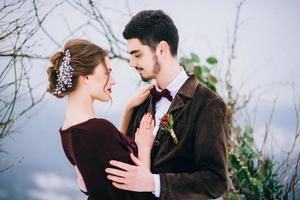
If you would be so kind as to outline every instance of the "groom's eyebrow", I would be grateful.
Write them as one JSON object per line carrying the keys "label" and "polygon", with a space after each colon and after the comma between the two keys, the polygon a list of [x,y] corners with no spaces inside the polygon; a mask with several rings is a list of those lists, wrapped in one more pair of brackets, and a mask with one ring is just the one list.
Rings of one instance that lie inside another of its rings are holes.
{"label": "groom's eyebrow", "polygon": [[131,55],[135,53],[139,52],[139,50],[133,50],[128,53],[131,54]]}

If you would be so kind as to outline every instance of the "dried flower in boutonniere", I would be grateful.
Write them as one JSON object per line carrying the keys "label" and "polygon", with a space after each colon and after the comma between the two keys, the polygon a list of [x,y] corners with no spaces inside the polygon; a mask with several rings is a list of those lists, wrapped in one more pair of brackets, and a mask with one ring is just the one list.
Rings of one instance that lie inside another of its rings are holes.
{"label": "dried flower in boutonniere", "polygon": [[164,114],[162,118],[161,117],[160,126],[161,129],[169,132],[173,140],[174,144],[178,144],[178,140],[175,133],[173,128],[174,122],[172,114]]}

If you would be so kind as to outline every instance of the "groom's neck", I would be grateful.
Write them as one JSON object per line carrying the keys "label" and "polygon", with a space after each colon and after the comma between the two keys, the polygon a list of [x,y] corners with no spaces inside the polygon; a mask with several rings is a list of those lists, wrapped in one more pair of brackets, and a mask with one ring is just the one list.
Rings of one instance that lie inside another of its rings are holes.
{"label": "groom's neck", "polygon": [[159,63],[161,64],[161,68],[159,72],[156,76],[155,80],[157,85],[161,90],[166,89],[167,86],[177,77],[180,72],[182,67],[179,64],[176,58],[174,58],[167,61],[163,62],[165,63]]}

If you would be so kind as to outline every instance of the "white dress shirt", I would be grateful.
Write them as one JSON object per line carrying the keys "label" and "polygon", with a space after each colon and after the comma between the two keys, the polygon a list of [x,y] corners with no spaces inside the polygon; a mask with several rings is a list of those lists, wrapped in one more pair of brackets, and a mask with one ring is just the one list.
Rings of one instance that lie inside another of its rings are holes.
{"label": "white dress shirt", "polygon": [[[160,120],[164,114],[166,114],[171,104],[171,102],[166,98],[162,97],[155,105],[155,125],[153,133],[154,137],[155,137],[159,129],[160,121]],[[182,68],[180,72],[172,82],[166,87],[170,92],[170,93],[174,100],[174,98],[177,93],[183,84],[185,83],[188,78],[188,76],[183,68]],[[158,174],[154,174],[155,191],[152,193],[157,197],[161,196],[160,195],[161,188],[160,183],[160,178]],[[157,91],[161,92],[162,90],[157,87],[159,86],[155,85]]]}

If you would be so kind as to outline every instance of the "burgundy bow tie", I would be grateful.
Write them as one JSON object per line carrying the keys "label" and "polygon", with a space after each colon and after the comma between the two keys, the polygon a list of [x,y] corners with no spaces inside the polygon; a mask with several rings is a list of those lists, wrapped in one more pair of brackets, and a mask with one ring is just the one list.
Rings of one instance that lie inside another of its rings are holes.
{"label": "burgundy bow tie", "polygon": [[169,90],[167,89],[165,89],[160,92],[157,91],[155,87],[154,86],[151,90],[150,88],[150,93],[153,98],[155,102],[157,102],[163,97],[167,98],[170,102],[172,101],[173,97],[171,95]]}

